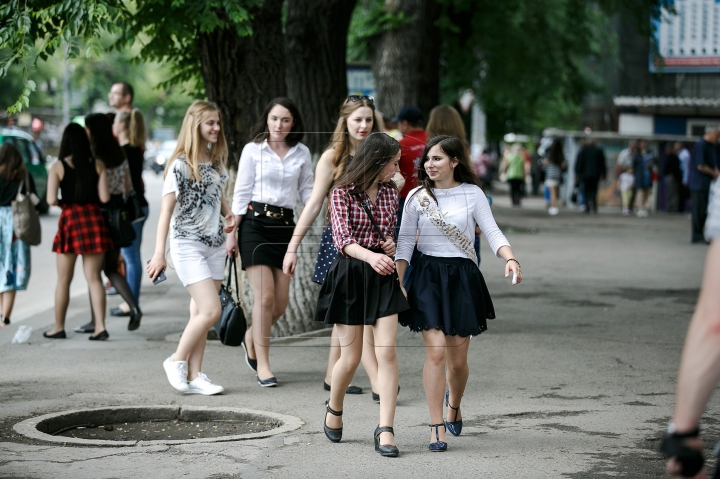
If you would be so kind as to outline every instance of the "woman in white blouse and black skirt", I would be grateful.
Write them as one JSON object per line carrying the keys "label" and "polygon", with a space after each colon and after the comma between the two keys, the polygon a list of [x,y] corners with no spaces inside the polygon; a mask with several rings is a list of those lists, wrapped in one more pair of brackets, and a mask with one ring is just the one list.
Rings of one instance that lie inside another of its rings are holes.
{"label": "woman in white blouse and black skirt", "polygon": [[[254,141],[245,146],[240,157],[232,204],[232,210],[239,225],[239,248],[243,268],[246,272],[253,292],[254,304],[252,313],[253,323],[246,334],[243,344],[247,364],[256,373],[258,383],[264,387],[275,387],[278,383],[269,365],[269,343],[271,327],[285,311],[288,303],[290,277],[282,273],[283,259],[295,227],[293,212],[299,194],[301,201],[305,204],[312,193],[313,181],[311,155],[308,148],[300,142],[304,133],[302,118],[295,104],[289,98],[279,97],[269,103],[254,133]],[[236,254],[238,242],[233,231],[227,238],[227,254]]]}
{"label": "woman in white blouse and black skirt", "polygon": [[[494,220],[486,197],[480,187],[461,141],[455,137],[442,135],[431,138],[428,142],[418,169],[418,187],[408,194],[399,234],[396,258],[398,275],[401,281],[409,264],[417,238],[417,247],[421,254],[403,287],[412,310],[400,315],[400,323],[416,332],[422,332],[426,349],[423,381],[429,408],[431,435],[430,451],[443,451],[447,449],[445,430],[456,436],[460,435],[462,427],[460,404],[467,382],[469,373],[467,358],[470,337],[478,335],[487,329],[486,319],[495,319],[493,304],[483,277],[478,268],[474,248],[475,226],[479,226],[494,253],[506,261],[505,275],[514,274],[513,284],[522,281],[522,273],[508,242]],[[443,421],[443,398],[448,408],[447,420]]]}

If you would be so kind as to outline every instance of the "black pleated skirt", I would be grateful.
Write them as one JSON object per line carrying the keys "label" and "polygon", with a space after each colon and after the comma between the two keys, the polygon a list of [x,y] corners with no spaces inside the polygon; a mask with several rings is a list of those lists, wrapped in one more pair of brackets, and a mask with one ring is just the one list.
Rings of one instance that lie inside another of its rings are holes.
{"label": "black pleated skirt", "polygon": [[487,329],[487,319],[495,319],[494,306],[484,279],[476,264],[469,259],[456,257],[448,258],[422,255],[413,268],[405,284],[411,310],[400,314],[400,323],[416,332],[434,329],[443,331],[445,335],[455,335],[463,337],[478,335]]}
{"label": "black pleated skirt", "polygon": [[400,288],[399,280],[396,272],[390,275],[380,275],[367,263],[359,260],[338,255],[330,267],[321,288],[315,313],[314,320],[328,324],[363,325],[375,325],[376,319],[407,311],[410,307]]}
{"label": "black pleated skirt", "polygon": [[266,265],[282,270],[283,261],[289,243],[292,238],[295,223],[291,220],[285,221],[262,216],[255,217],[250,209],[239,227],[239,247],[243,271],[249,266],[258,265]]}

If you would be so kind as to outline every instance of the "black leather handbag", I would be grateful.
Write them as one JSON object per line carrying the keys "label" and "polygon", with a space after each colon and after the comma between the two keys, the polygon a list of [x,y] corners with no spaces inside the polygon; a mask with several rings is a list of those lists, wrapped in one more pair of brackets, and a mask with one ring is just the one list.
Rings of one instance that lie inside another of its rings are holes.
{"label": "black leather handbag", "polygon": [[116,248],[126,247],[130,246],[137,236],[133,227],[130,213],[124,205],[117,205],[104,210],[111,238]]}
{"label": "black leather handbag", "polygon": [[[219,293],[219,297],[221,304],[221,313],[220,317],[215,324],[214,328],[222,344],[229,346],[239,346],[243,339],[247,328],[247,324],[242,307],[239,306],[239,289],[237,275],[236,258],[233,255],[225,260],[230,262],[229,274],[226,284],[221,285]],[[234,300],[232,295],[233,291],[231,286],[232,278],[235,278],[236,292],[238,299],[238,303]]]}

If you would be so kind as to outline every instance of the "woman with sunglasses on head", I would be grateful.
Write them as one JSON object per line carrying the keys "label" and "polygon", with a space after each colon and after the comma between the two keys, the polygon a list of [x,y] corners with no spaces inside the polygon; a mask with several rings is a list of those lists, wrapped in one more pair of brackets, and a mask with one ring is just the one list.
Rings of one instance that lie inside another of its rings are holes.
{"label": "woman with sunglasses on head", "polygon": [[[486,319],[495,319],[493,304],[483,277],[479,270],[473,246],[476,224],[480,227],[494,253],[506,261],[505,275],[514,274],[513,285],[522,281],[521,269],[506,238],[499,229],[492,215],[486,196],[480,188],[462,142],[452,136],[435,136],[428,141],[418,171],[418,187],[408,195],[399,235],[396,259],[399,278],[411,308],[409,312],[401,315],[400,323],[415,332],[422,332],[426,350],[423,381],[430,414],[431,442],[428,448],[432,451],[447,450],[446,430],[457,437],[463,428],[460,404],[467,382],[469,373],[467,358],[470,337],[478,335],[487,329]],[[421,257],[415,262],[406,282],[402,281],[411,259],[416,238]],[[447,420],[443,421],[443,396],[448,409]]]}
{"label": "woman with sunglasses on head", "polygon": [[[315,181],[311,195],[299,219],[286,253],[283,263],[283,272],[292,278],[297,264],[297,252],[300,244],[321,211],[324,201],[333,185],[353,160],[356,150],[371,133],[380,131],[373,98],[368,96],[350,95],[341,107],[337,124],[330,142],[317,165],[315,173]],[[331,228],[329,224],[324,228],[320,241],[313,278],[313,282],[322,284],[329,267],[338,253],[332,238]],[[363,365],[370,380],[372,389],[376,392],[377,365],[371,341],[366,341],[363,357]],[[340,355],[339,340],[335,329],[332,334],[327,369],[323,384],[324,390],[330,390],[331,377],[333,368]],[[350,385],[347,389],[348,394],[362,394],[362,388]],[[372,329],[368,328],[366,337],[372,334]]]}
{"label": "woman with sunglasses on head", "polygon": [[396,345],[398,314],[410,308],[402,292],[392,257],[395,253],[394,233],[399,197],[398,191],[391,179],[399,171],[400,143],[383,133],[371,133],[358,149],[356,156],[336,183],[331,193],[330,211],[333,240],[339,254],[331,264],[321,288],[314,319],[335,326],[340,344],[340,357],[333,368],[330,398],[326,403],[324,431],[330,441],[338,442],[342,439],[343,425],[341,417],[346,390],[361,359],[367,342],[364,332],[372,328],[374,352],[378,365],[377,390],[380,395],[380,421],[374,433],[375,450],[384,456],[396,457],[399,453],[395,443],[393,426],[397,398],[398,372]]}
{"label": "woman with sunglasses on head", "polygon": [[283,258],[294,229],[293,211],[299,195],[304,205],[311,195],[313,180],[311,155],[309,149],[300,141],[305,133],[302,118],[296,105],[289,98],[279,97],[269,103],[255,129],[254,140],[245,146],[240,157],[232,205],[239,231],[239,245],[234,231],[227,235],[226,248],[228,255],[236,255],[239,248],[243,268],[246,272],[253,292],[254,303],[252,313],[253,323],[246,333],[243,343],[247,365],[255,372],[258,384],[263,387],[275,387],[278,381],[270,369],[269,356],[271,328],[284,312],[288,303],[290,278],[282,273]]}

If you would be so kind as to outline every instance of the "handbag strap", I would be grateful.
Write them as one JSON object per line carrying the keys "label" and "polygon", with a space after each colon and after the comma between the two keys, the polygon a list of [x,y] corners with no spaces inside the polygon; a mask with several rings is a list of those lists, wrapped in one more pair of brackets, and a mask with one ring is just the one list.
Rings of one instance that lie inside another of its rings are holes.
{"label": "handbag strap", "polygon": [[355,195],[366,213],[379,236],[381,241],[386,241],[386,238],[382,231],[380,227],[373,216],[367,203],[365,199],[362,198],[359,194],[355,194]]}
{"label": "handbag strap", "polygon": [[232,297],[232,279],[235,278],[235,284],[236,286],[235,291],[238,304],[240,299],[239,285],[237,275],[237,265],[235,256],[226,256],[226,266],[228,261],[230,262],[230,265],[228,273],[228,277],[227,281],[225,285],[227,290],[229,291]]}
{"label": "handbag strap", "polygon": [[29,185],[29,173],[26,169],[26,174],[25,178],[20,180],[20,182],[16,196],[16,201],[19,201],[22,194],[22,190],[25,184]]}

